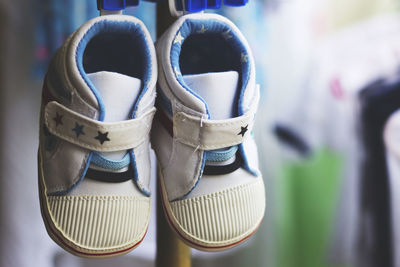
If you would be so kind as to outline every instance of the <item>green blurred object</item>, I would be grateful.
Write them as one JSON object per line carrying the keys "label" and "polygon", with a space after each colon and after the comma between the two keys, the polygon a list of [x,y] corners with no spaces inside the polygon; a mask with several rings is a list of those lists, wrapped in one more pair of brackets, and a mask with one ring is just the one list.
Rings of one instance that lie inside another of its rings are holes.
{"label": "green blurred object", "polygon": [[277,266],[282,267],[333,267],[344,266],[329,263],[328,259],[329,255],[329,248],[332,232],[334,226],[341,174],[343,165],[343,158],[328,149],[322,149],[315,152],[309,157],[293,162],[285,162],[280,172],[279,179],[276,186],[277,192],[277,210],[278,214],[277,221],[277,244],[279,249]]}

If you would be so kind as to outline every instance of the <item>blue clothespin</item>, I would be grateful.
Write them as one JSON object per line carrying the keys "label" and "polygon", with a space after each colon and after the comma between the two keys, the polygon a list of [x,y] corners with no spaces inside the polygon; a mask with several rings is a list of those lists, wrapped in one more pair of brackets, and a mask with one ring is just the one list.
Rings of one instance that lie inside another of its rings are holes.
{"label": "blue clothespin", "polygon": [[246,5],[248,2],[248,0],[224,0],[224,4],[228,6],[237,6],[237,7]]}
{"label": "blue clothespin", "polygon": [[97,6],[98,10],[115,11],[119,11],[123,10],[127,7],[132,6],[138,6],[139,2],[139,0],[97,0]]}
{"label": "blue clothespin", "polygon": [[221,0],[207,0],[207,9],[219,9],[221,6]]}
{"label": "blue clothespin", "polygon": [[[201,12],[207,9],[220,9],[222,0],[168,0],[170,10],[172,15],[178,17],[188,13]],[[97,0],[97,5],[98,9],[103,13],[107,14],[112,13],[121,13],[126,7],[131,6],[138,6],[140,0]],[[230,6],[243,6],[247,4],[249,0],[224,0],[224,4]],[[164,1],[162,0],[146,0],[151,2]]]}
{"label": "blue clothespin", "polygon": [[[187,13],[201,12],[207,9],[220,9],[222,0],[168,0],[170,10],[172,15],[178,17],[183,15]],[[248,2],[248,0],[224,0],[224,4],[230,6],[235,6],[237,7],[246,5]]]}

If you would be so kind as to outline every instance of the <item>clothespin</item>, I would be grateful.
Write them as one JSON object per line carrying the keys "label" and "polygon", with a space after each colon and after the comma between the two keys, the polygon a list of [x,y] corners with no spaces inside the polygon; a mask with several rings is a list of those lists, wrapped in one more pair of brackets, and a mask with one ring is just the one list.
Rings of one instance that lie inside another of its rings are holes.
{"label": "clothespin", "polygon": [[[201,12],[207,9],[219,9],[221,6],[222,0],[167,0],[168,2],[170,11],[172,16],[178,17],[183,15],[189,13]],[[113,14],[121,14],[124,9],[129,6],[138,6],[140,0],[97,0],[97,6],[100,11],[100,15]],[[249,0],[224,0],[224,4],[230,6],[243,6],[247,4]],[[151,2],[164,1],[162,0],[146,0]]]}
{"label": "clothespin", "polygon": [[234,6],[238,7],[246,5],[248,2],[248,0],[224,0],[224,4],[228,6]]}
{"label": "clothespin", "polygon": [[[202,12],[206,9],[220,9],[222,0],[168,0],[169,6],[170,11],[172,16],[178,17],[188,13]],[[237,7],[246,5],[248,2],[248,0],[224,0],[224,4],[228,6],[235,6]]]}
{"label": "clothespin", "polygon": [[123,10],[127,7],[132,6],[138,6],[139,2],[139,0],[97,0],[97,7],[100,12],[101,15],[114,14],[121,14]]}

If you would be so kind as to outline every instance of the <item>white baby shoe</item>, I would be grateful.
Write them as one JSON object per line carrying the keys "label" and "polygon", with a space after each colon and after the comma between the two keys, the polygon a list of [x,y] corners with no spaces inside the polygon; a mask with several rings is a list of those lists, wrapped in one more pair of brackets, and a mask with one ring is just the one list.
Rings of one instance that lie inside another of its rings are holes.
{"label": "white baby shoe", "polygon": [[44,82],[42,100],[40,126],[40,141],[38,157],[39,185],[42,215],[49,235],[63,248],[78,256],[93,257],[109,257],[129,252],[143,240],[148,227],[151,206],[149,186],[150,173],[149,134],[155,109],[155,86],[157,78],[157,66],[154,45],[147,30],[141,21],[130,16],[111,15],[98,17],[87,22],[69,37],[53,58]]}
{"label": "white baby shoe", "polygon": [[226,18],[213,14],[191,14],[179,18],[163,35],[156,45],[159,67],[157,105],[158,111],[152,128],[152,146],[157,155],[163,204],[169,224],[187,244],[200,250],[215,251],[231,248],[250,237],[256,230],[263,219],[265,207],[265,196],[263,180],[258,167],[257,148],[252,135],[252,129],[259,99],[259,89],[255,82],[255,70],[254,61],[248,44],[236,26]]}

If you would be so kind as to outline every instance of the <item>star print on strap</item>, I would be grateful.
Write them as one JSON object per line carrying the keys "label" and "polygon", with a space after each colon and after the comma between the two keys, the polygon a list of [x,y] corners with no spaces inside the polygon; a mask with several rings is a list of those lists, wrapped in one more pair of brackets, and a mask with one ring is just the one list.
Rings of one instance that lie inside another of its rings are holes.
{"label": "star print on strap", "polygon": [[110,139],[108,137],[108,132],[104,133],[103,133],[99,131],[98,130],[98,135],[94,138],[98,140],[99,140],[99,141],[102,146],[105,141],[110,141]]}
{"label": "star print on strap", "polygon": [[244,126],[246,127],[241,127],[241,130],[238,134],[239,136],[240,134],[243,138],[245,134],[248,130],[248,125]]}
{"label": "star print on strap", "polygon": [[[155,112],[155,108],[153,108],[137,118],[119,122],[114,122],[110,123],[98,121],[87,117],[72,110],[54,101],[47,103],[45,110],[45,123],[50,133],[65,141],[69,142],[86,149],[102,152],[109,152],[130,149],[136,147],[145,141],[151,128],[152,120]],[[55,125],[53,118],[62,116],[62,124]]]}
{"label": "star print on strap", "polygon": [[58,125],[62,125],[63,123],[62,121],[63,115],[61,115],[57,112],[56,111],[56,115],[53,119],[56,124],[56,128]]}
{"label": "star print on strap", "polygon": [[81,125],[76,122],[75,123],[75,127],[71,130],[75,132],[77,138],[79,138],[80,135],[85,135],[84,130],[83,132],[84,125]]}
{"label": "star print on strap", "polygon": [[209,120],[187,114],[183,112],[177,112],[173,118],[173,136],[180,142],[198,149],[205,150],[213,150],[237,145],[243,142],[246,137],[245,133],[252,128],[254,117],[254,113],[249,113],[235,118],[223,120]]}

